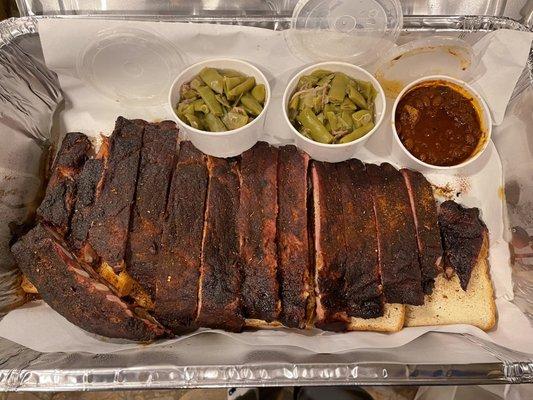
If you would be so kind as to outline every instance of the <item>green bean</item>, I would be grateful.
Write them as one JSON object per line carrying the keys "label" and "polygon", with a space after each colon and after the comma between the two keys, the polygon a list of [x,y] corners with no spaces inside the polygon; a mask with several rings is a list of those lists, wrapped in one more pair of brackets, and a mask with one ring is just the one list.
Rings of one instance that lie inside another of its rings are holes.
{"label": "green bean", "polygon": [[320,113],[323,109],[324,105],[323,96],[321,95],[315,95],[313,98],[313,109],[315,112],[316,113]]}
{"label": "green bean", "polygon": [[295,93],[290,99],[288,106],[289,120],[300,133],[322,143],[347,143],[365,135],[373,128],[374,98],[377,92],[370,82],[354,79],[341,72],[333,72],[322,70],[316,70],[309,75],[300,77]]}
{"label": "green bean", "polygon": [[342,111],[340,115],[340,119],[343,121],[343,127],[345,127],[345,129],[350,130],[353,128],[353,121],[351,115],[352,113],[349,111]]}
{"label": "green bean", "polygon": [[371,115],[374,115],[375,109],[375,103],[373,101],[368,104],[368,111],[369,111]]}
{"label": "green bean", "polygon": [[326,111],[325,114],[326,119],[329,124],[331,131],[335,131],[339,130],[337,119],[337,115],[332,111]]}
{"label": "green bean", "polygon": [[238,77],[224,77],[225,86],[226,94],[227,96],[227,92],[242,83],[247,79],[241,76],[236,76]]}
{"label": "green bean", "polygon": [[308,76],[302,76],[299,80],[296,89],[297,91],[309,89],[316,85],[319,79],[320,78],[310,75],[306,75]]}
{"label": "green bean", "polygon": [[250,110],[252,115],[257,116],[261,113],[263,109],[261,105],[251,94],[247,93],[243,94],[240,101],[243,106]]}
{"label": "green bean", "polygon": [[208,128],[210,132],[216,132],[227,131],[227,129],[225,125],[220,118],[210,113],[209,113],[205,115],[205,121]]}
{"label": "green bean", "polygon": [[185,118],[187,119],[189,125],[194,128],[197,129],[202,129],[203,125],[201,122],[201,120],[194,114],[185,114]]}
{"label": "green bean", "polygon": [[297,95],[293,95],[289,102],[288,106],[289,110],[294,110],[298,109],[299,105],[299,101],[300,99],[299,95],[295,94]]}
{"label": "green bean", "polygon": [[317,86],[320,86],[329,85],[334,77],[335,74],[330,74],[324,76],[318,81]]}
{"label": "green bean", "polygon": [[[335,115],[335,119],[331,118],[327,120],[330,122],[330,126],[333,132],[351,131],[351,123],[347,123],[340,113],[339,115]],[[331,122],[335,121],[335,123],[334,124]]]}
{"label": "green bean", "polygon": [[310,131],[306,128],[305,127],[301,127],[299,131],[301,134],[310,139],[312,139],[311,134],[310,136]]}
{"label": "green bean", "polygon": [[231,108],[232,107],[230,103],[228,101],[223,95],[217,94],[216,93],[215,97],[218,102],[222,105],[227,108]]}
{"label": "green bean", "polygon": [[373,102],[375,99],[377,95],[377,90],[371,85],[370,93],[370,97],[366,100],[369,102]]}
{"label": "green bean", "polygon": [[365,99],[362,94],[358,91],[356,87],[352,85],[348,85],[348,96],[349,98],[354,104],[360,108],[367,109],[367,103]]}
{"label": "green bean", "polygon": [[329,91],[329,100],[334,103],[341,104],[344,99],[346,93],[346,89],[348,80],[345,74],[341,73],[336,73],[331,83],[331,87]]}
{"label": "green bean", "polygon": [[370,122],[358,128],[357,128],[350,133],[342,137],[339,141],[339,143],[348,143],[353,141],[362,137],[372,130],[374,127],[374,123]]}
{"label": "green bean", "polygon": [[222,121],[226,127],[230,130],[237,129],[247,124],[249,120],[248,116],[245,115],[241,113],[233,111],[230,111],[222,117]]}
{"label": "green bean", "polygon": [[330,143],[335,139],[328,131],[313,112],[311,109],[307,108],[302,110],[298,116],[298,120],[303,126],[309,130],[309,133],[313,140],[317,141],[321,143]]}
{"label": "green bean", "polygon": [[319,79],[320,79],[328,75],[332,75],[332,72],[327,70],[319,69],[312,71],[310,75]]}
{"label": "green bean", "polygon": [[196,112],[193,114],[186,114],[186,116],[190,116],[186,119],[190,120],[191,116],[198,122],[193,123],[195,128],[198,129],[202,130],[206,130],[206,123],[204,118],[204,114],[200,112]]}
{"label": "green bean", "polygon": [[372,85],[370,82],[361,80],[355,79],[356,87],[361,94],[366,98],[364,99],[369,99],[370,97],[370,93]]}
{"label": "green bean", "polygon": [[186,117],[185,116],[187,110],[187,113],[194,113],[194,108],[192,107],[191,109],[191,104],[189,103],[181,102],[183,103],[179,103],[177,109],[176,107],[176,112],[178,116],[183,122],[188,123],[188,121]]}
{"label": "green bean", "polygon": [[[180,88],[180,101],[176,106],[176,113],[179,119],[185,123],[195,128],[211,131],[221,131],[240,128],[251,121],[262,112],[266,97],[266,88],[264,84],[256,84],[255,78],[246,76],[237,71],[226,69],[218,69],[207,67],[202,70],[188,82],[183,84]],[[292,112],[294,122],[298,113],[298,109]]]}
{"label": "green bean", "polygon": [[185,114],[177,112],[177,115],[180,120],[186,124],[188,124],[188,121],[186,117],[185,118]]}
{"label": "green bean", "polygon": [[216,98],[214,92],[207,86],[202,86],[197,89],[201,97],[209,108],[210,112],[219,117],[223,115],[223,110],[221,105]]}
{"label": "green bean", "polygon": [[198,95],[196,91],[188,86],[181,91],[180,96],[181,99],[187,99],[191,100],[192,99],[196,99]]}
{"label": "green bean", "polygon": [[343,101],[340,106],[340,110],[343,111],[353,111],[357,110],[357,107],[347,96]]}
{"label": "green bean", "polygon": [[251,110],[245,106],[241,104],[242,105],[237,108],[242,108],[244,112],[244,114],[248,115],[249,116],[251,115],[252,117],[249,117],[253,119],[253,113],[252,110]]}
{"label": "green bean", "polygon": [[351,115],[354,125],[355,128],[358,128],[370,122],[372,122],[372,117],[371,113],[367,110],[360,110],[355,112]]}
{"label": "green bean", "polygon": [[217,93],[222,94],[224,87],[224,82],[223,78],[216,69],[206,67],[201,70],[199,74],[200,77],[206,85],[208,85],[211,89]]}
{"label": "green bean", "polygon": [[305,108],[312,108],[314,104],[314,100],[315,96],[312,92],[301,93],[300,98],[299,105],[299,109],[302,110]]}
{"label": "green bean", "polygon": [[209,109],[205,103],[202,99],[197,99],[199,100],[195,100],[192,104],[195,112],[201,112],[204,114],[205,114],[209,113]]}
{"label": "green bean", "polygon": [[229,78],[230,77],[243,77],[245,76],[241,73],[235,70],[231,69],[221,69],[220,72],[222,75]]}
{"label": "green bean", "polygon": [[192,89],[197,90],[199,87],[204,85],[203,81],[200,78],[196,77],[194,79],[193,78],[189,84]]}
{"label": "green bean", "polygon": [[298,115],[299,111],[298,109],[289,109],[289,114],[288,112],[289,118],[289,119],[293,125],[297,125],[296,124],[295,122]]}
{"label": "green bean", "polygon": [[339,105],[336,105],[331,103],[327,103],[324,107],[324,111],[332,111],[335,113],[339,113],[341,110]]}
{"label": "green bean", "polygon": [[176,110],[179,115],[179,113],[183,114],[185,113],[185,109],[190,105],[190,103],[182,102],[180,102],[177,107]]}
{"label": "green bean", "polygon": [[240,94],[233,102],[232,108],[233,107],[237,107],[237,106],[240,102],[241,98],[243,94]]}
{"label": "green bean", "polygon": [[195,110],[194,109],[194,105],[191,101],[190,103],[184,103],[184,106],[182,112],[185,114],[194,114]]}
{"label": "green bean", "polygon": [[246,92],[252,90],[255,85],[255,78],[251,77],[248,77],[244,82],[240,84],[228,91],[229,96],[233,98],[237,97],[237,96]]}
{"label": "green bean", "polygon": [[266,96],[266,92],[265,85],[261,84],[258,84],[252,89],[251,93],[252,95],[259,103],[264,104]]}

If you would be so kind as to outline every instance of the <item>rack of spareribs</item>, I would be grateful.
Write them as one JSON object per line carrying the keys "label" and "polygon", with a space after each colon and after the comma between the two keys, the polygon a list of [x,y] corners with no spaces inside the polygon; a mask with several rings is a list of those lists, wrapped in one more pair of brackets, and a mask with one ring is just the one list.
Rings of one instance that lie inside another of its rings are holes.
{"label": "rack of spareribs", "polygon": [[88,331],[99,335],[145,341],[206,327],[234,331],[263,328],[315,328],[334,331],[370,330],[394,332],[405,326],[459,323],[469,323],[488,330],[495,324],[495,308],[487,260],[488,232],[476,208],[465,208],[450,200],[437,206],[432,187],[422,174],[408,169],[399,170],[389,164],[365,164],[356,159],[338,163],[316,162],[292,145],[275,147],[261,141],[238,157],[222,159],[204,155],[188,141],[181,141],[174,122],[151,123],[119,117],[112,135],[103,138],[96,154],[88,137],[80,133],[67,133],[52,165],[49,181],[33,227],[12,246],[12,252],[23,274],[47,304],[71,322]]}

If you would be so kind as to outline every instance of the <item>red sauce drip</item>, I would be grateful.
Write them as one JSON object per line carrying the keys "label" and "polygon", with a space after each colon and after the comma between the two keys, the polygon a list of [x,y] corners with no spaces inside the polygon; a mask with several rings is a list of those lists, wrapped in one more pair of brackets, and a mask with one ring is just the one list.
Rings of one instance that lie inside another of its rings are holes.
{"label": "red sauce drip", "polygon": [[395,122],[400,139],[409,152],[421,161],[438,166],[451,166],[459,164],[468,159],[476,149],[482,137],[479,115],[471,99],[450,87],[443,84],[436,84],[416,88],[408,92],[400,101],[396,109]]}

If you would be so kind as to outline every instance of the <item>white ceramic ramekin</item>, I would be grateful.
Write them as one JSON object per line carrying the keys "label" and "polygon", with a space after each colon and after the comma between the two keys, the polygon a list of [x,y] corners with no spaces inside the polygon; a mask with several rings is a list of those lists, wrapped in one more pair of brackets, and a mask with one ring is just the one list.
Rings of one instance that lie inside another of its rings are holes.
{"label": "white ceramic ramekin", "polygon": [[[491,138],[492,128],[492,121],[489,109],[482,97],[467,83],[458,79],[443,75],[431,75],[416,80],[407,85],[399,94],[394,103],[391,116],[393,135],[396,143],[402,151],[409,159],[415,165],[424,169],[445,170],[450,170],[463,167],[475,161],[486,149]],[[395,120],[397,106],[404,95],[408,92],[419,87],[424,86],[432,82],[441,82],[445,85],[447,85],[463,94],[472,98],[474,107],[478,113],[480,119],[480,123],[483,135],[472,155],[466,160],[459,164],[451,166],[440,166],[429,164],[420,160],[412,154],[409,151],[404,145],[401,140],[396,129]]]}
{"label": "white ceramic ramekin", "polygon": [[[383,121],[385,113],[386,105],[385,96],[382,88],[378,81],[368,72],[361,68],[345,62],[322,62],[308,67],[299,72],[289,83],[284,93],[283,100],[283,112],[284,118],[295,138],[297,146],[309,154],[312,158],[320,161],[335,162],[343,161],[353,157],[356,153],[357,148],[361,147],[379,128]],[[342,72],[353,78],[371,82],[377,92],[375,103],[375,125],[373,129],[361,138],[345,144],[326,144],[317,142],[302,135],[298,131],[291,123],[288,116],[288,103],[294,91],[301,76],[308,75],[318,69],[323,69],[335,72]]]}
{"label": "white ceramic ramekin", "polygon": [[[235,59],[225,58],[218,58],[203,61],[193,65],[184,70],[175,80],[171,86],[168,98],[168,104],[174,119],[182,131],[186,132],[188,138],[198,149],[207,154],[217,157],[232,157],[238,155],[252,147],[259,139],[263,133],[265,117],[270,102],[271,92],[269,84],[265,76],[258,68],[247,62]],[[179,119],[176,113],[176,107],[179,102],[179,96],[180,88],[183,84],[192,80],[204,67],[211,67],[221,69],[231,69],[255,78],[257,84],[264,84],[266,91],[266,98],[263,110],[252,122],[240,128],[234,130],[222,132],[211,132],[195,129]]]}

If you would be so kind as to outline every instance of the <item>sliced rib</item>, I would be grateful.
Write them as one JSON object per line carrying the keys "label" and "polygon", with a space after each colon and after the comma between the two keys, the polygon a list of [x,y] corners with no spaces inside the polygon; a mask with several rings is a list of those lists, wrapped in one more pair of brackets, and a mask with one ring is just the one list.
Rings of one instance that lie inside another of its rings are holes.
{"label": "sliced rib", "polygon": [[198,302],[198,313],[197,322],[198,326],[237,331],[241,331],[244,321],[241,310],[241,273],[239,265],[239,245],[237,233],[237,216],[239,205],[239,181],[237,162],[218,158],[208,157],[209,180],[202,245],[201,268]]}
{"label": "sliced rib", "polygon": [[131,206],[133,204],[144,128],[146,122],[141,120],[128,120],[120,116],[116,122],[115,129],[110,138],[110,149],[108,163],[103,181],[101,193],[96,202],[92,212],[93,220],[91,227],[89,228],[88,241],[102,261],[112,267],[116,272],[123,269],[125,250],[129,225]]}
{"label": "sliced rib", "polygon": [[286,326],[304,328],[306,323],[307,302],[313,287],[310,283],[309,265],[309,249],[307,223],[307,173],[309,161],[309,156],[291,145],[279,148],[278,173],[278,219],[277,223],[278,239],[278,272],[280,283],[281,310],[280,321]]}
{"label": "sliced rib", "polygon": [[444,252],[444,264],[447,276],[451,277],[455,271],[458,275],[462,289],[466,291],[469,283],[472,270],[476,264],[483,247],[484,236],[487,236],[487,228],[483,222],[479,217],[479,208],[466,208],[452,201],[445,201],[440,206],[438,219],[443,240]]}
{"label": "sliced rib", "polygon": [[174,122],[166,121],[157,124],[148,124],[145,128],[138,176],[135,194],[135,201],[132,211],[126,258],[126,271],[143,286],[152,297],[155,293],[154,280],[155,276],[154,265],[160,252],[163,219],[166,207],[168,190],[170,186],[177,148],[178,131]]}
{"label": "sliced rib", "polygon": [[241,183],[240,204],[238,224],[239,230],[240,253],[244,277],[242,292],[244,313],[246,318],[263,320],[271,323],[278,318],[280,307],[278,291],[279,287],[277,280],[277,250],[276,241],[277,197],[277,166],[278,154],[277,149],[264,142],[259,142],[251,149],[243,153],[241,160]]}
{"label": "sliced rib", "polygon": [[73,255],[69,253],[61,239],[47,228],[39,224],[20,240],[12,246],[12,252],[21,270],[35,286],[45,302],[72,323],[90,332],[109,337],[122,338],[134,340],[149,341],[165,334],[165,329],[147,315],[139,316],[122,300],[114,294],[90,267],[78,261]]}
{"label": "sliced rib", "polygon": [[39,219],[54,227],[59,232],[64,235],[68,232],[76,198],[77,180],[92,147],[90,142],[87,136],[78,132],[71,132],[66,135],[62,142],[61,146],[53,164],[51,176],[47,186],[45,195],[41,204],[37,210],[37,215]]}
{"label": "sliced rib", "polygon": [[381,282],[379,272],[377,232],[372,196],[372,189],[363,164],[360,160],[353,159],[336,165],[337,171],[335,177],[329,178],[338,180],[342,186],[343,220],[345,234],[346,252],[346,262],[345,285],[344,290],[347,302],[347,312],[349,316],[365,318],[376,318],[383,315],[383,304]]}
{"label": "sliced rib", "polygon": [[344,291],[344,281],[346,270],[346,245],[344,237],[342,193],[342,189],[336,177],[337,169],[334,164],[323,162],[313,162],[311,168],[313,188],[314,225],[315,247],[315,275],[316,313],[315,326],[325,330],[342,331],[347,329],[349,319],[346,313],[346,297]]}
{"label": "sliced rib", "polygon": [[377,228],[378,234],[380,271],[384,294],[386,302],[419,305],[423,304],[424,294],[422,289],[420,265],[418,259],[418,248],[416,240],[416,233],[409,198],[402,174],[390,164],[384,163],[380,166],[369,164],[365,166],[372,185],[374,206],[377,219]]}
{"label": "sliced rib", "polygon": [[401,172],[404,178],[407,187],[415,225],[417,241],[419,253],[419,259],[422,277],[422,284],[424,293],[431,294],[434,286],[434,280],[437,275],[442,257],[443,252],[438,221],[436,201],[435,201],[432,188],[430,184],[423,175],[419,172],[406,169],[402,169]]}
{"label": "sliced rib", "polygon": [[168,199],[166,215],[161,240],[162,249],[158,264],[154,283],[155,289],[155,315],[163,324],[177,332],[193,328],[197,312],[197,306],[200,270],[200,263],[205,203],[208,181],[208,174],[205,155],[195,148],[191,142],[181,142],[177,164],[174,171]]}
{"label": "sliced rib", "polygon": [[92,263],[96,256],[92,248],[87,241],[88,233],[93,221],[92,214],[94,204],[101,193],[106,166],[108,162],[110,141],[108,137],[103,137],[99,150],[95,158],[87,160],[79,176],[77,188],[77,194],[68,241],[70,245],[77,253],[80,258],[86,262]]}

